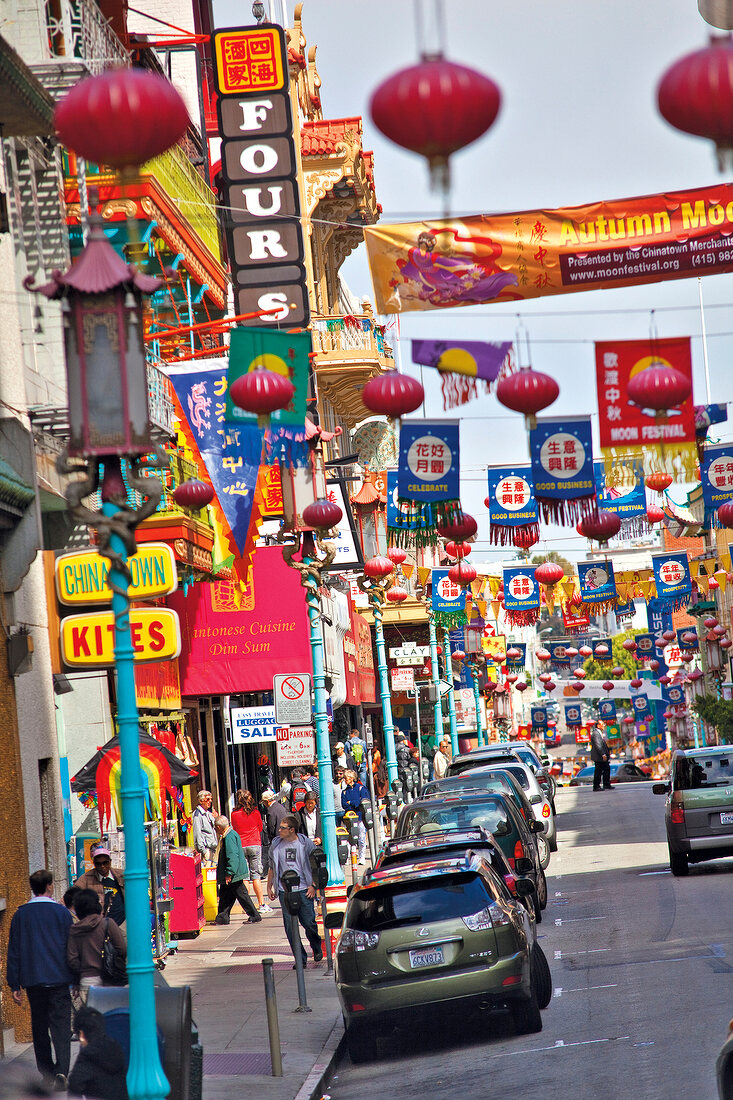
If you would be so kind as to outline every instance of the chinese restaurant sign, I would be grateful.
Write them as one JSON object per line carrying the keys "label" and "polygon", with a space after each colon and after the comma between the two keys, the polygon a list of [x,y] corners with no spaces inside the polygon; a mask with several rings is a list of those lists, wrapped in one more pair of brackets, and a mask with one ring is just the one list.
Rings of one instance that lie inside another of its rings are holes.
{"label": "chinese restaurant sign", "polygon": [[297,164],[290,102],[287,48],[283,28],[269,23],[252,27],[219,29],[212,37],[219,129],[222,138],[221,157],[223,188],[219,198],[228,215],[225,219],[228,255],[231,265],[236,314],[275,309],[270,315],[243,324],[304,326],[310,321],[297,176]]}
{"label": "chinese restaurant sign", "polygon": [[378,313],[395,313],[494,302],[509,302],[578,291],[638,285],[654,282],[733,271],[733,184],[720,183],[710,187],[570,207],[366,227],[365,233]]}

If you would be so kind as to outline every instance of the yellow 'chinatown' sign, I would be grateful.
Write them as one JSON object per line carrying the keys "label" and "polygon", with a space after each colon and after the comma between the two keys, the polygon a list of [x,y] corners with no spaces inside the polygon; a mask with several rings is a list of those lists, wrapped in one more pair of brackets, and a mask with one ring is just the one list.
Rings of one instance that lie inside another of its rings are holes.
{"label": "yellow 'chinatown' sign", "polygon": [[[69,667],[101,667],[115,665],[114,649],[115,635],[114,616],[112,611],[101,611],[69,616],[61,622],[60,642],[63,660]],[[129,614],[134,660],[138,662],[155,662],[177,657],[181,647],[179,619],[177,613],[169,609],[132,607]]]}
{"label": "yellow 'chinatown' sign", "polygon": [[[63,555],[56,560],[56,586],[58,599],[62,604],[76,606],[111,602],[112,594],[108,584],[109,560],[93,550]],[[131,600],[155,598],[177,590],[177,572],[173,550],[166,544],[149,543],[140,546],[137,551],[128,561],[131,577],[129,596]]]}

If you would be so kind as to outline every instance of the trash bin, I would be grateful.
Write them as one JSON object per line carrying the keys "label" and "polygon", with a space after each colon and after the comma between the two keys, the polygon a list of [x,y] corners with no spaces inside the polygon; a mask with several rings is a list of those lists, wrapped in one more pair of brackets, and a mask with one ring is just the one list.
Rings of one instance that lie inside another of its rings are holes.
{"label": "trash bin", "polygon": [[[163,1068],[171,1088],[168,1100],[191,1100],[191,1056],[194,1043],[198,1044],[198,1036],[192,1028],[190,986],[173,987],[155,985],[155,997],[157,1026],[164,1043]],[[128,1009],[129,987],[90,987],[87,1004],[104,1014],[120,1009]]]}

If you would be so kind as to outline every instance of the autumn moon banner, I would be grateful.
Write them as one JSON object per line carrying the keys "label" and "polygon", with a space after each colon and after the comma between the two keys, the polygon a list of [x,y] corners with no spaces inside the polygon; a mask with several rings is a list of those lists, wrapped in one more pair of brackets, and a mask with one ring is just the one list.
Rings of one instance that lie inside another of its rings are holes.
{"label": "autumn moon banner", "polygon": [[378,313],[393,313],[522,300],[579,291],[627,286],[733,271],[733,184],[720,183],[710,187],[596,203],[582,206],[375,226],[364,229]]}

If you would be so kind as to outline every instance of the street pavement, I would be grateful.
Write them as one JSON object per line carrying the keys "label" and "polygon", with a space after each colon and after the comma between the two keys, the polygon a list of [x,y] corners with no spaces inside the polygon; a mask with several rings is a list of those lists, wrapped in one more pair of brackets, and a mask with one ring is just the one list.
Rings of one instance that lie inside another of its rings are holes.
{"label": "street pavement", "polygon": [[[316,966],[310,958],[305,974],[307,1002],[312,1011],[307,1013],[295,1012],[299,1002],[292,954],[284,932],[280,908],[272,902],[274,912],[255,925],[250,925],[236,904],[230,926],[207,925],[196,938],[180,939],[178,952],[167,959],[163,976],[170,986],[191,985],[193,1015],[204,1051],[203,1100],[240,1100],[243,1095],[256,1095],[259,1100],[304,1100],[321,1095],[320,1082],[344,1033],[332,975],[327,974],[325,960]],[[273,958],[283,1064],[283,1078],[271,1076],[262,958]],[[32,1048],[15,1046],[6,1052],[7,1059],[18,1058],[34,1067]],[[72,1045],[72,1064],[79,1047]]]}
{"label": "street pavement", "polygon": [[403,1029],[380,1041],[378,1062],[354,1067],[345,1052],[326,1087],[330,1100],[345,1100],[370,1092],[386,1100],[424,1097],[501,1098],[528,1096],[562,1100],[662,1100],[671,1097],[716,1100],[715,1061],[733,1015],[733,925],[730,919],[733,860],[691,866],[689,877],[675,880],[669,871],[663,819],[664,799],[653,795],[650,783],[617,785],[612,792],[595,793],[589,788],[561,788],[557,794],[559,849],[552,858],[548,874],[549,903],[537,932],[553,973],[554,996],[544,1015],[542,1033],[516,1037],[505,1011],[467,1018],[458,1010],[440,1026]]}

